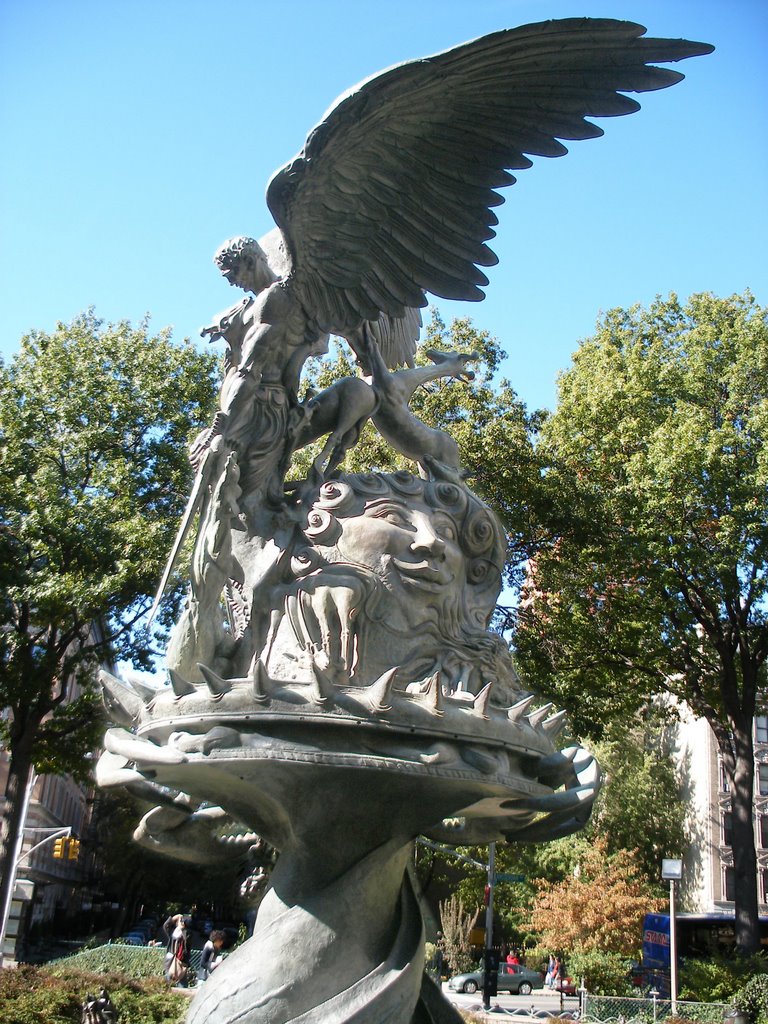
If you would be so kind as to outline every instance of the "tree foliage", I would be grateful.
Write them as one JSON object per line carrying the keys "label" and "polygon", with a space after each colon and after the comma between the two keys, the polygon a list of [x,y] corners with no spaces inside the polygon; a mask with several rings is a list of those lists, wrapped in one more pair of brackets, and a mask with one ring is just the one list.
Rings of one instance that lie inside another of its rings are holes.
{"label": "tree foliage", "polygon": [[722,299],[701,293],[682,305],[674,295],[646,309],[613,310],[605,316],[594,337],[584,341],[560,383],[559,407],[543,428],[540,450],[550,502],[540,502],[537,549],[531,560],[515,639],[521,663],[538,688],[567,708],[578,733],[600,735],[607,722],[635,715],[656,694],[673,694],[712,726],[731,782],[738,943],[746,951],[758,944],[752,803],[754,780],[752,726],[759,692],[765,683],[768,643],[766,558],[768,553],[768,331],[765,313],[749,294]]}
{"label": "tree foliage", "polygon": [[538,935],[541,945],[555,952],[599,950],[629,956],[637,954],[640,946],[644,913],[662,909],[665,900],[656,896],[643,876],[632,851],[623,850],[610,854],[604,839],[586,847],[577,870],[557,882],[539,881],[531,912],[531,928]]}
{"label": "tree foliage", "polygon": [[121,657],[146,665],[152,652],[150,636],[135,627],[155,588],[185,503],[191,474],[186,455],[191,430],[209,418],[214,402],[213,360],[188,344],[174,346],[167,331],[151,337],[146,322],[135,328],[126,323],[106,326],[90,311],[50,333],[30,332],[9,365],[0,365],[0,709],[0,737],[11,756],[3,831],[4,857],[18,827],[21,802],[31,765],[44,772],[85,773],[84,753],[93,746],[99,729],[93,686],[93,669],[100,660]]}
{"label": "tree foliage", "polygon": [[596,949],[570,951],[567,961],[567,971],[569,976],[584,986],[591,995],[610,995],[624,997],[636,996],[637,992],[632,983],[630,974],[632,961],[622,954]]}
{"label": "tree foliage", "polygon": [[591,745],[603,772],[603,785],[585,833],[587,840],[603,838],[610,854],[625,849],[634,850],[638,869],[650,883],[659,885],[661,861],[666,857],[682,857],[685,850],[687,806],[683,798],[675,763],[666,744],[666,730],[651,711],[644,719],[638,718],[629,724],[619,721],[607,724],[603,740]]}
{"label": "tree foliage", "polygon": [[[603,784],[589,822],[582,832],[552,842],[531,844],[496,843],[496,872],[525,875],[525,882],[499,882],[495,888],[494,907],[497,924],[507,941],[529,947],[540,941],[531,928],[531,910],[541,879],[556,885],[577,870],[592,845],[599,842],[610,855],[625,850],[632,850],[638,877],[646,881],[648,893],[664,895],[659,873],[661,857],[681,856],[685,848],[686,825],[686,805],[681,795],[674,762],[665,746],[665,729],[657,716],[648,714],[645,721],[608,723],[603,740],[591,745],[603,771]],[[465,877],[458,883],[457,893],[468,907],[480,905],[487,878],[485,872],[457,863],[454,867],[464,871]],[[487,858],[486,847],[461,847],[461,852],[483,863]]]}
{"label": "tree foliage", "polygon": [[215,905],[219,914],[236,917],[245,913],[246,907],[240,897],[240,884],[248,868],[247,854],[232,856],[228,862],[199,866],[192,870],[180,870],[178,861],[140,845],[132,839],[137,817],[137,802],[132,796],[115,790],[99,790],[96,795],[91,822],[91,841],[98,851],[98,860],[102,869],[98,886],[105,895],[120,907],[109,922],[112,939],[128,930],[137,917],[138,906],[161,908],[175,902],[183,910],[194,905]]}

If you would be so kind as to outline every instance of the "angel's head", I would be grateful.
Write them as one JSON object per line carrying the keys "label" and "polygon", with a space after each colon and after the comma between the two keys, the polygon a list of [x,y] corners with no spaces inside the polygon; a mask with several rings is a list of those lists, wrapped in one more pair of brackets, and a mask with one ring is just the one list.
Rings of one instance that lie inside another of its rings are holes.
{"label": "angel's head", "polygon": [[230,284],[244,290],[258,294],[270,285],[276,278],[269,265],[265,252],[256,240],[247,236],[238,236],[226,241],[217,251],[214,257],[214,261]]}

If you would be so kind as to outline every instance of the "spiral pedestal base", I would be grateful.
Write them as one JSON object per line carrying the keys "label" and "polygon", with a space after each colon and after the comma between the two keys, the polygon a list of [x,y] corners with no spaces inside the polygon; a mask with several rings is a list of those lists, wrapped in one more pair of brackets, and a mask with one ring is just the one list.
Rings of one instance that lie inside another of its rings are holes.
{"label": "spiral pedestal base", "polygon": [[207,981],[191,1006],[187,1024],[311,1024],[459,1024],[461,1018],[423,972],[424,935],[420,911],[405,868],[411,847],[395,839],[354,863],[347,871],[318,889],[291,897],[297,864],[283,856],[273,878],[273,887],[262,902],[254,935]]}
{"label": "spiral pedestal base", "polygon": [[[160,801],[140,823],[135,837],[150,846],[161,844],[186,860],[213,857],[224,818],[259,836],[280,852],[270,889],[261,903],[254,933],[206,982],[190,1007],[188,1024],[460,1024],[459,1016],[424,973],[424,931],[420,911],[406,870],[414,839],[421,834],[446,842],[475,844],[503,838],[533,840],[567,834],[583,825],[600,781],[594,758],[575,747],[559,752],[551,739],[562,718],[544,708],[528,713],[529,697],[504,710],[489,704],[489,686],[478,694],[447,691],[436,674],[425,686],[395,690],[390,672],[368,689],[333,685],[319,673],[315,684],[277,684],[261,672],[252,679],[224,680],[205,669],[206,684],[176,683],[176,690],[151,695],[136,719],[136,731],[109,730],[97,773],[101,785],[125,785],[138,796]],[[118,680],[104,681],[115,701],[129,702]]]}

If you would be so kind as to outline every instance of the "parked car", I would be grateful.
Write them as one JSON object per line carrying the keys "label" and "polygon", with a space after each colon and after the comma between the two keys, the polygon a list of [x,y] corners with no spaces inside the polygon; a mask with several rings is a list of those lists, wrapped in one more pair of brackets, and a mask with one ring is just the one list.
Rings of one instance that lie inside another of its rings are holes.
{"label": "parked car", "polygon": [[[508,992],[512,994],[530,994],[533,989],[543,989],[543,975],[539,972],[517,964],[500,963],[498,970],[497,988],[499,992]],[[484,973],[482,969],[471,972],[451,976],[447,986],[454,991],[470,993],[476,992],[483,987]]]}

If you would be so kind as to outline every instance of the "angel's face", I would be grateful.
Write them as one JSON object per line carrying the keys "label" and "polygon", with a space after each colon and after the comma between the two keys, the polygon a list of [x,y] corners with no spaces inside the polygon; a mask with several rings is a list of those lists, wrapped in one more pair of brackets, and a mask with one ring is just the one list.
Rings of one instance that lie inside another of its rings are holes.
{"label": "angel's face", "polygon": [[222,268],[221,272],[230,285],[258,295],[270,282],[270,271],[266,260],[260,252],[252,248],[243,250],[231,262],[229,266]]}
{"label": "angel's face", "polygon": [[223,275],[230,285],[245,290],[251,290],[250,281],[251,276],[250,267],[246,267],[245,262],[241,260],[234,266],[226,269],[222,271]]}
{"label": "angel's face", "polygon": [[381,575],[389,589],[409,598],[419,595],[431,604],[430,595],[440,595],[449,589],[462,588],[466,577],[465,557],[459,545],[457,526],[450,516],[419,501],[406,503],[394,495],[367,502],[361,514],[340,520],[341,535],[335,546],[343,560],[365,564]]}

